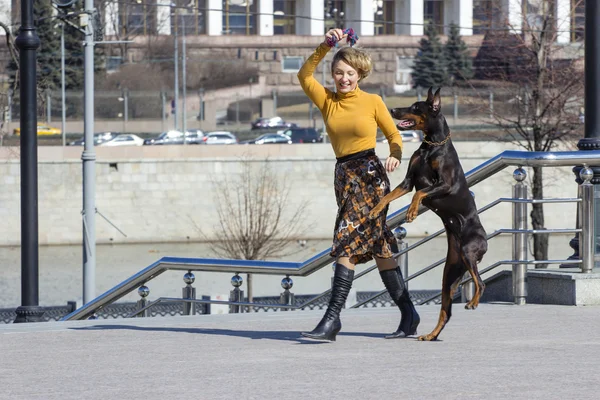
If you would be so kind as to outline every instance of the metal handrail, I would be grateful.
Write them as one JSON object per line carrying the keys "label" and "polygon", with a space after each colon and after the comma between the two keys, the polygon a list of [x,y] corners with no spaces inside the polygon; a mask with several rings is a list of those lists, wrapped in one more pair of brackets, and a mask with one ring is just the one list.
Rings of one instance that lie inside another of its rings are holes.
{"label": "metal handrail", "polygon": [[[112,303],[134,290],[142,284],[169,270],[206,271],[263,274],[281,274],[291,276],[305,276],[309,275],[334,261],[330,254],[330,248],[301,263],[296,262],[214,259],[196,258],[164,257],[99,296],[61,319],[62,320],[86,319],[92,316],[105,305]],[[542,152],[505,151],[469,171],[465,175],[469,187],[474,185],[495,174],[509,166],[533,166],[542,167],[551,166],[600,165],[600,150],[590,150],[588,151]],[[390,228],[394,228],[404,223],[409,206],[408,205],[388,216],[387,223]],[[428,209],[422,205],[419,209],[419,215]]]}
{"label": "metal handrail", "polygon": [[[482,275],[492,270],[501,265],[513,265],[526,264],[530,265],[549,264],[580,264],[584,261],[576,259],[578,260],[505,260],[499,261],[479,271],[480,275]],[[418,303],[417,305],[422,305],[427,303],[441,296],[442,292],[440,292]],[[463,285],[472,281],[472,277],[469,277],[459,283]]]}

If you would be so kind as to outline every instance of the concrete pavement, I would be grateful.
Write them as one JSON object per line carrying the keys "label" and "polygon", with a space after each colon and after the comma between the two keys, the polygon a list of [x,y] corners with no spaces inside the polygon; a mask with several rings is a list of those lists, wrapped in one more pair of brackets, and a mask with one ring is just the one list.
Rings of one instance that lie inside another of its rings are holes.
{"label": "concrete pavement", "polygon": [[[454,307],[454,315],[438,342],[426,343],[412,339],[384,340],[383,335],[397,328],[399,312],[391,308],[343,310],[343,329],[335,343],[321,343],[301,339],[299,332],[312,329],[322,315],[322,311],[285,312],[119,320],[104,320],[0,325],[0,399],[268,399],[597,399],[600,386],[596,375],[600,367],[600,307],[482,304],[477,311],[467,311],[459,304]],[[418,333],[428,333],[437,321],[439,306],[418,307],[422,320]]]}

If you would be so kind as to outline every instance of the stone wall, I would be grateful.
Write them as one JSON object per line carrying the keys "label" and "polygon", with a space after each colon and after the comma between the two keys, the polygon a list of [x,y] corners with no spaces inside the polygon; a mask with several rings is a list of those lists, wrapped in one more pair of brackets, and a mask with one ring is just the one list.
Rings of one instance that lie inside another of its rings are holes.
{"label": "stone wall", "polygon": [[[332,185],[335,160],[330,144],[306,144],[302,145],[236,146],[153,146],[113,148],[97,147],[96,184],[97,210],[127,235],[123,236],[112,226],[98,215],[96,220],[97,242],[102,243],[179,242],[203,240],[200,230],[212,239],[218,222],[214,200],[214,185],[224,185],[227,178],[241,173],[241,157],[248,157],[256,163],[266,161],[291,187],[287,213],[306,200],[310,205],[303,221],[307,232],[303,237],[307,239],[330,239],[336,212],[336,205]],[[82,178],[81,147],[39,147],[39,244],[74,244],[82,241]],[[0,245],[14,245],[20,242],[20,171],[18,148],[0,147]],[[515,145],[492,142],[456,142],[465,172],[507,149],[518,149]],[[511,196],[512,168],[508,168],[473,188],[479,208],[498,198]],[[545,169],[545,196],[550,197],[572,197],[576,195],[576,185],[570,168]],[[546,227],[573,227],[575,223],[575,204],[546,205]],[[511,205],[503,204],[483,214],[482,221],[488,232],[511,225]],[[419,237],[442,228],[438,218],[430,212],[406,226],[409,235]],[[404,176],[409,157],[419,144],[406,143],[404,159],[400,169],[390,175],[392,186],[399,184]],[[390,212],[409,204],[410,195],[392,203]],[[388,153],[387,144],[378,144],[377,153],[384,158]]]}

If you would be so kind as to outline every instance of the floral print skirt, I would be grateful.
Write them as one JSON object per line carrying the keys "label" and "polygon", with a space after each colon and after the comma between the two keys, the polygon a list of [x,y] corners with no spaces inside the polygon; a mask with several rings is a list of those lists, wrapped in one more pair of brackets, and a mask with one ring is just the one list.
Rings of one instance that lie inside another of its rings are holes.
{"label": "floral print skirt", "polygon": [[391,258],[398,250],[396,239],[386,224],[387,208],[375,219],[369,219],[369,213],[390,190],[390,184],[384,166],[373,151],[368,151],[365,156],[344,161],[344,158],[339,159],[335,167],[335,177],[334,181],[335,193],[338,209],[334,232],[331,256],[336,258],[341,257],[349,257],[351,263],[356,264],[366,263],[375,256],[382,258]]}

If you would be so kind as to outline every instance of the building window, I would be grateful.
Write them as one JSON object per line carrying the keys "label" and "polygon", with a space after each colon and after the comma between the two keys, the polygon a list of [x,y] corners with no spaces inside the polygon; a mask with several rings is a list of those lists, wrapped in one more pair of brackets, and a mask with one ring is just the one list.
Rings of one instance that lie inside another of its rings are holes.
{"label": "building window", "polygon": [[148,35],[156,33],[156,8],[153,0],[139,0],[138,2],[124,3],[119,4],[118,19],[119,32],[122,38],[133,35]]}
{"label": "building window", "polygon": [[345,0],[326,0],[325,3],[324,18],[325,32],[333,28],[345,28],[345,6],[346,8]]}
{"label": "building window", "polygon": [[122,57],[120,56],[108,56],[106,57],[105,58],[105,64],[106,72],[108,73],[112,73],[118,71],[120,67],[123,63]]}
{"label": "building window", "polygon": [[443,12],[444,4],[443,0],[424,0],[424,22],[433,24],[438,34],[443,34],[444,30],[444,14]]}
{"label": "building window", "polygon": [[296,34],[295,26],[296,2],[295,0],[274,0],[273,6],[274,8],[274,35],[291,34]]}
{"label": "building window", "polygon": [[176,5],[171,16],[171,30],[173,35],[176,30],[179,34],[192,35],[206,34],[206,0],[175,0],[174,4]]}
{"label": "building window", "polygon": [[374,29],[374,34],[377,35],[385,34],[388,35],[394,34],[394,16],[395,12],[394,10],[395,0],[373,0],[374,20],[375,24]]}
{"label": "building window", "polygon": [[493,0],[473,0],[473,34],[484,34],[488,33],[493,26],[494,14],[495,16],[494,9]]}
{"label": "building window", "polygon": [[223,34],[240,35],[253,35],[257,34],[257,5],[256,0],[223,0]]}
{"label": "building window", "polygon": [[282,72],[291,73],[297,73],[302,66],[304,61],[304,58],[300,56],[284,56],[282,59]]}

